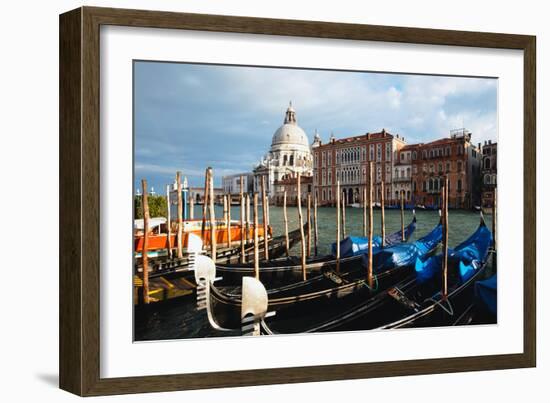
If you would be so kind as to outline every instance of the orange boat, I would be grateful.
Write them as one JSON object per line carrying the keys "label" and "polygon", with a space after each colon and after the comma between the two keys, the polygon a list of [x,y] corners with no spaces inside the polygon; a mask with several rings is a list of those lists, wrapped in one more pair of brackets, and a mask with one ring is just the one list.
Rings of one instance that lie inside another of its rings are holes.
{"label": "orange boat", "polygon": [[[157,251],[169,248],[173,248],[177,247],[175,225],[171,232],[170,240],[166,232],[166,222],[159,219],[154,219],[153,224],[150,231],[148,239],[148,251]],[[202,220],[187,220],[183,222],[183,247],[187,247],[188,235],[192,233],[201,237],[202,233]],[[216,220],[215,224],[216,226],[216,242],[219,247],[228,246],[228,234],[226,222],[222,220]],[[231,221],[230,225],[231,241],[232,246],[240,245],[241,239],[241,232],[246,230],[246,225],[243,230],[240,225],[240,221]],[[134,251],[138,253],[142,252],[144,239],[143,234],[143,225],[137,225],[134,234]],[[209,246],[211,241],[210,228],[210,224],[207,220],[205,227],[203,242],[204,246]],[[254,226],[250,223],[247,235],[245,232],[245,240],[252,241],[254,234]],[[263,226],[258,226],[258,238],[263,240],[264,230]],[[272,237],[272,228],[268,226],[268,236]],[[138,223],[144,220],[136,220]]]}

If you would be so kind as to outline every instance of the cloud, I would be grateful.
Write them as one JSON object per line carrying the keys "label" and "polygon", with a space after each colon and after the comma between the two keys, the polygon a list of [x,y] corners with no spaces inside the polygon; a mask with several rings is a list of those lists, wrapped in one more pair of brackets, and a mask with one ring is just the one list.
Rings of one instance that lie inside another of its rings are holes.
{"label": "cloud", "polygon": [[315,129],[319,130],[322,140],[327,141],[332,131],[339,138],[385,129],[404,136],[408,142],[424,142],[449,135],[449,130],[464,126],[472,131],[475,142],[497,138],[496,102],[497,80],[472,78],[289,69],[171,63],[137,62],[135,68],[135,142],[136,182],[144,175],[156,188],[173,181],[176,169],[182,170],[193,186],[202,184],[205,167],[211,165],[216,168],[216,185],[220,185],[221,175],[248,171],[268,151],[273,133],[282,123],[288,102],[292,101],[297,113],[298,123],[306,132],[311,143]]}

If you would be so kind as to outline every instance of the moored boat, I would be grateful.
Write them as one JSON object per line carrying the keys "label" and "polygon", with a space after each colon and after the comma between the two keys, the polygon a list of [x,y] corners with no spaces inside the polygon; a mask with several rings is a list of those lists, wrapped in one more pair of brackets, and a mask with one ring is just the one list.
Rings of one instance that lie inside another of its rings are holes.
{"label": "moored boat", "polygon": [[[439,224],[428,234],[408,247],[402,248],[398,245],[383,248],[379,247],[373,250],[374,270],[376,281],[376,287],[369,288],[366,281],[366,271],[358,261],[348,260],[348,265],[340,265],[340,272],[336,271],[334,267],[325,267],[322,274],[313,277],[307,280],[267,290],[269,301],[269,310],[277,312],[276,321],[281,322],[302,314],[306,315],[310,311],[324,311],[328,304],[353,294],[361,298],[366,298],[379,292],[394,283],[411,270],[416,257],[423,256],[434,252],[441,240],[441,224]],[[233,328],[239,325],[239,311],[241,304],[240,290],[236,292],[227,292],[216,286],[212,286],[210,292],[210,307],[217,323],[226,328]]]}
{"label": "moored boat", "polygon": [[[253,223],[244,224],[244,228],[241,228],[240,221],[234,220],[230,221],[230,231],[228,231],[226,220],[215,220],[215,227],[216,241],[217,245],[229,247],[240,245],[241,239],[241,233],[244,232],[244,237],[248,244],[253,239],[254,227]],[[166,229],[166,219],[160,218],[153,218],[152,221],[157,224],[150,232],[148,239],[148,252],[162,252],[167,253],[168,248],[175,248],[177,245],[177,239],[176,230],[172,229],[171,233],[169,238]],[[210,222],[206,220],[205,225],[204,236],[202,230],[203,220],[183,220],[182,243],[182,247],[186,249],[190,233],[200,236],[205,247],[209,246],[211,241],[210,226]],[[136,220],[134,234],[134,249],[135,253],[140,254],[143,249],[143,224],[139,225],[144,220]],[[258,237],[263,240],[264,234],[264,230],[263,226],[258,226]],[[272,236],[272,228],[268,226],[268,237]],[[231,242],[228,246],[228,233],[231,234]]]}
{"label": "moored boat", "polygon": [[[260,261],[260,280],[269,285],[282,285],[302,280],[302,269],[300,257],[293,256],[276,259],[274,255],[270,254],[271,259],[267,261]],[[254,276],[254,264],[249,259],[249,263],[230,263],[217,263],[217,272],[221,279],[218,284],[225,285],[239,285],[243,276]],[[368,241],[363,238],[349,237],[341,241],[341,252],[340,266],[343,271],[359,262],[363,253],[368,249]],[[330,270],[336,267],[337,263],[334,250],[330,255],[311,257],[306,260],[306,273],[314,274],[324,270]],[[401,230],[386,236],[386,245],[390,246],[402,242]],[[411,237],[416,228],[416,215],[405,229],[405,242]],[[381,237],[373,237],[373,244],[381,247]],[[299,242],[299,233],[289,237],[293,243]],[[348,249],[355,253],[345,253]],[[283,254],[286,250],[283,244]]]}
{"label": "moored boat", "polygon": [[441,299],[441,265],[442,255],[426,257],[416,257],[415,262],[415,270],[382,292],[362,299],[346,298],[339,307],[334,305],[330,306],[323,312],[312,311],[307,315],[292,317],[285,321],[280,320],[283,312],[278,312],[276,317],[262,322],[262,334],[289,333],[301,333],[335,331],[364,330],[377,328],[386,329],[391,328],[452,325],[473,300],[473,289],[475,282],[484,276],[492,236],[482,220],[477,230],[465,241],[449,252],[449,291],[446,298]]}
{"label": "moored boat", "polygon": [[[340,241],[340,256],[343,258],[354,256],[362,256],[368,249],[368,245],[369,241],[368,237],[349,236]],[[385,239],[384,245],[389,246],[395,245],[399,243],[408,241],[416,229],[417,221],[415,212],[413,210],[413,219],[410,224],[405,227],[403,231],[399,230],[386,236]],[[382,247],[382,236],[373,236],[373,247]],[[336,256],[336,243],[331,244],[332,255]]]}

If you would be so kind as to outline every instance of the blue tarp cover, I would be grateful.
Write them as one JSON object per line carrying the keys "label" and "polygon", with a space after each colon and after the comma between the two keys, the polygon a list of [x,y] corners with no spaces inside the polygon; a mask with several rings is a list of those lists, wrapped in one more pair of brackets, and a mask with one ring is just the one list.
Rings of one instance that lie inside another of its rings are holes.
{"label": "blue tarp cover", "polygon": [[[448,250],[448,264],[458,266],[461,281],[464,282],[471,278],[480,267],[487,257],[489,249],[492,243],[492,234],[483,223],[470,237],[455,248]],[[435,274],[440,272],[442,267],[442,254],[430,257],[426,259],[417,258],[415,264],[417,279],[420,282],[424,282],[433,278]]]}
{"label": "blue tarp cover", "polygon": [[[411,244],[407,243],[402,243],[389,247],[373,250],[373,266],[375,272],[384,269],[389,269],[395,267],[401,267],[413,265],[418,257],[424,257],[427,253],[431,251],[441,242],[442,236],[442,227],[439,223],[432,231],[423,237]],[[364,254],[362,259],[364,268],[368,266],[368,255]]]}
{"label": "blue tarp cover", "polygon": [[[362,237],[348,236],[340,242],[340,257],[342,258],[360,255],[368,252],[368,237]],[[386,246],[391,246],[402,242],[401,235],[401,231],[398,231],[387,236],[386,237]],[[416,229],[416,216],[411,223],[405,228],[405,238],[407,241]],[[379,236],[373,236],[373,248],[380,248],[382,244],[382,238]],[[336,255],[336,243],[332,243],[331,248],[333,257]]]}

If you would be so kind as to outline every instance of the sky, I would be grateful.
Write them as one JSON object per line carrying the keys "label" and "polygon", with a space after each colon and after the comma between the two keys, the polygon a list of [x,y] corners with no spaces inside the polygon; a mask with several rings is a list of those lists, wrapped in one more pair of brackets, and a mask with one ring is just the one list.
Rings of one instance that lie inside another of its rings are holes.
{"label": "sky", "polygon": [[403,136],[408,145],[449,136],[449,130],[465,127],[472,132],[472,140],[475,144],[488,140],[497,141],[497,78],[480,78],[275,68],[136,61],[134,67],[134,187],[139,188],[142,177],[158,192],[174,181],[176,171],[180,170],[188,179],[190,186],[203,186],[205,167],[213,166],[216,186],[220,186],[223,175],[250,171],[269,150],[273,134],[282,124],[290,100],[296,112],[297,123],[306,133],[311,144],[316,129],[325,143],[333,132],[337,139],[385,129],[391,133]]}

